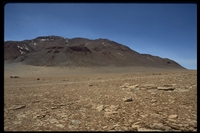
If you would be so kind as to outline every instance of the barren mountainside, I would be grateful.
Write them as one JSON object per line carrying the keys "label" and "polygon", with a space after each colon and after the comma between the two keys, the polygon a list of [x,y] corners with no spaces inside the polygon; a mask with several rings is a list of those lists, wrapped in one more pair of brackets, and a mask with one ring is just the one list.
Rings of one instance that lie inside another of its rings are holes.
{"label": "barren mountainside", "polygon": [[21,62],[25,64],[37,66],[80,66],[84,67],[107,66],[137,66],[150,67],[167,68],[171,68],[184,69],[183,67],[174,61],[167,58],[163,58],[147,54],[141,54],[133,50],[126,46],[110,40],[106,39],[101,39],[92,40],[84,38],[74,38],[70,39],[57,36],[42,36],[31,40],[17,41],[8,41],[4,42],[4,61],[11,62]]}

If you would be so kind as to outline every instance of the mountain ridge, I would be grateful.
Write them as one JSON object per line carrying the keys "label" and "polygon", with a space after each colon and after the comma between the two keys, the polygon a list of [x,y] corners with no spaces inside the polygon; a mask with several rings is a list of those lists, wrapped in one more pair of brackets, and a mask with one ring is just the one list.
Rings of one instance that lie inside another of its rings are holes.
{"label": "mountain ridge", "polygon": [[127,46],[108,39],[102,38],[91,40],[92,39],[78,37],[74,38],[63,38],[65,37],[50,35],[52,36],[40,36],[30,40],[16,41],[4,41],[4,61],[11,62],[21,62],[29,65],[40,66],[72,66],[76,67],[77,66],[87,67],[110,66],[115,66],[119,67],[128,66],[141,66],[150,67],[165,68],[169,68],[186,69],[176,62],[170,59],[166,58],[161,58],[161,57],[148,54],[141,54],[133,50]]}

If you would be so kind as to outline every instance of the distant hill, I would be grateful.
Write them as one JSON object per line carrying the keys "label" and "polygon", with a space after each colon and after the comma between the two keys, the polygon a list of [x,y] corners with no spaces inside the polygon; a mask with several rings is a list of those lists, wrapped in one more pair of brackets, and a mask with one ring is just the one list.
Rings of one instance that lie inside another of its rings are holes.
{"label": "distant hill", "polygon": [[169,59],[151,55],[149,54],[141,54],[133,50],[126,46],[110,40],[106,39],[100,39],[92,40],[84,38],[74,38],[70,39],[57,36],[41,36],[31,40],[17,41],[8,41],[4,42],[4,61],[11,62],[20,62],[31,65],[38,66],[72,66],[76,67],[77,66],[85,67],[108,66],[117,66],[121,67],[126,66],[141,66],[148,67],[167,68],[171,68],[186,69],[174,61]]}

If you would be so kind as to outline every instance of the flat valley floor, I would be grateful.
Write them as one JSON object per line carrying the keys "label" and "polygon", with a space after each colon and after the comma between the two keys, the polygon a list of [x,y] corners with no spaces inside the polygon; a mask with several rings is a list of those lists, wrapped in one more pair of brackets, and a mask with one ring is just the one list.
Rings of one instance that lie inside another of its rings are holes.
{"label": "flat valley floor", "polygon": [[[19,64],[4,64],[4,131],[197,131],[197,70],[169,70],[137,67],[131,68],[83,68],[38,67]],[[11,75],[19,76],[21,78],[10,78]]]}

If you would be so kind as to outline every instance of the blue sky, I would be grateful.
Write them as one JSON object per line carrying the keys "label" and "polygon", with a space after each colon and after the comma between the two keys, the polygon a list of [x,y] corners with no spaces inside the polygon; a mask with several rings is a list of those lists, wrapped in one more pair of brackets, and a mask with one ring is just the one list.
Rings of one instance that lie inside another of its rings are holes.
{"label": "blue sky", "polygon": [[82,37],[91,39],[106,38],[117,42],[123,44],[140,53],[152,54],[164,58],[169,58],[175,61],[187,69],[197,69],[197,4],[162,4],[128,3],[130,4],[122,3],[67,3],[25,3],[11,3],[4,6],[4,40],[14,40],[19,41],[29,39],[33,39],[39,36],[57,35],[67,38]]}

